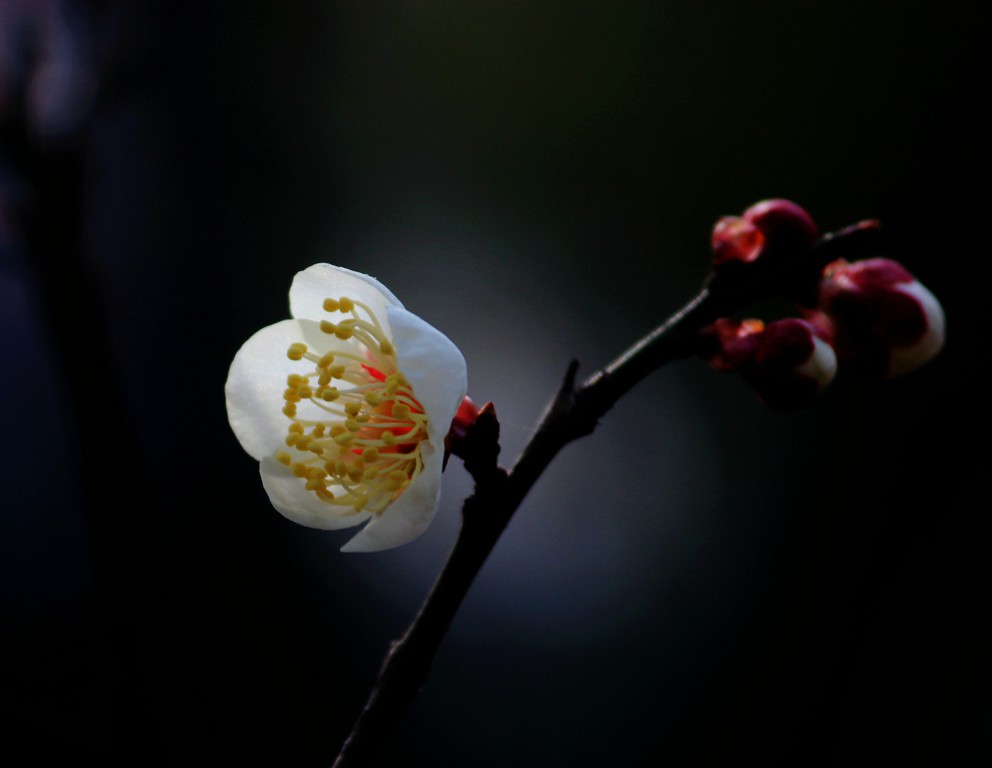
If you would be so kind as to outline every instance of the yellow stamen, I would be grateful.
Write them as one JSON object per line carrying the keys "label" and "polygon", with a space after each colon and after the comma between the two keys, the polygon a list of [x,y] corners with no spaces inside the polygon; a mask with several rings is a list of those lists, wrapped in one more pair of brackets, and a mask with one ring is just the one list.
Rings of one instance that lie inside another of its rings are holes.
{"label": "yellow stamen", "polygon": [[[405,376],[397,369],[396,350],[371,308],[348,297],[326,298],[322,303],[325,312],[348,314],[337,323],[325,319],[319,324],[333,349],[310,351],[304,343],[291,344],[286,355],[292,360],[307,360],[314,366],[308,374],[288,373],[283,398],[283,412],[290,420],[285,439],[287,450],[276,451],[275,460],[287,467],[334,515],[347,516],[366,511],[378,516],[407,488],[423,469],[422,442],[427,439],[428,418]],[[333,379],[338,386],[328,386]]]}

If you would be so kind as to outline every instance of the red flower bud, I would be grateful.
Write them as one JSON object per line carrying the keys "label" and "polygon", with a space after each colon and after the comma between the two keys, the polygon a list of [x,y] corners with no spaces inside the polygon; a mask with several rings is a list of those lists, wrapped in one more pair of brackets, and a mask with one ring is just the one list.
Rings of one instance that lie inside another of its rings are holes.
{"label": "red flower bud", "polygon": [[785,199],[769,199],[758,202],[744,211],[741,217],[762,232],[768,244],[768,248],[777,251],[788,249],[804,249],[812,246],[819,236],[818,227],[810,214],[797,204]]}
{"label": "red flower bud", "polygon": [[469,396],[465,396],[460,405],[451,424],[449,432],[446,439],[456,441],[463,439],[478,416],[480,409]]}
{"label": "red flower bud", "polygon": [[765,237],[756,226],[740,217],[724,216],[719,219],[714,227],[711,237],[711,245],[714,266],[719,267],[730,262],[751,263],[759,257],[765,245]]}
{"label": "red flower bud", "polygon": [[807,404],[829,384],[836,372],[836,356],[821,332],[812,323],[796,318],[786,318],[766,325],[758,320],[733,321],[723,318],[707,328],[703,333],[701,348],[703,354],[718,370],[737,371],[769,408],[792,408]]}
{"label": "red flower bud", "polygon": [[827,265],[820,285],[818,307],[806,316],[831,337],[842,362],[864,375],[877,378],[890,378],[911,371],[932,359],[943,346],[945,321],[943,310],[938,300],[899,263],[888,259],[876,258],[853,263],[840,260]]}
{"label": "red flower bud", "polygon": [[768,199],[752,205],[740,217],[726,216],[719,219],[714,227],[711,237],[711,246],[714,267],[726,269],[751,263],[760,259],[785,258],[811,247],[818,237],[818,228],[810,215],[798,205],[783,199]]}
{"label": "red flower bud", "polygon": [[753,357],[759,334],[764,330],[765,326],[761,320],[753,319],[738,321],[727,318],[720,318],[712,324],[701,330],[699,338],[699,354],[703,357],[715,368],[722,371],[736,371],[748,360]]}
{"label": "red flower bud", "polygon": [[481,410],[469,397],[465,395],[457,411],[444,441],[445,451],[443,461],[443,467],[445,469],[450,455],[463,456],[468,440],[469,432],[476,421]]}

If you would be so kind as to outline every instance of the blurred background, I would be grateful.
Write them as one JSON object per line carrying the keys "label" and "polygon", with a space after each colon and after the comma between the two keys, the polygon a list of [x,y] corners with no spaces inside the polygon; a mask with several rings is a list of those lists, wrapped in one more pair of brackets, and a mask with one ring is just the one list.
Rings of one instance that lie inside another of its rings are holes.
{"label": "blurred background", "polygon": [[288,316],[287,290],[296,271],[322,260],[372,274],[464,350],[475,401],[494,401],[503,426],[503,463],[511,463],[573,356],[591,373],[691,297],[706,274],[711,224],[765,196],[795,199],[828,231],[867,217],[882,219],[887,249],[943,300],[949,324],[947,348],[931,366],[896,381],[867,385],[842,378],[809,410],[768,413],[739,379],[688,360],[651,375],[613,410],[595,435],[567,448],[525,502],[468,596],[421,695],[383,752],[380,766],[912,766],[988,766],[992,760],[992,624],[984,346],[990,190],[987,40],[975,17],[927,2],[417,2],[0,0],[0,425],[0,626],[4,750],[38,764],[53,759],[150,766],[328,766],[363,703],[388,645],[409,623],[452,546],[469,480],[457,460],[448,467],[439,519],[415,544],[370,556],[339,553],[350,533],[301,529],[276,514],[227,424],[222,387],[234,352],[255,330]]}

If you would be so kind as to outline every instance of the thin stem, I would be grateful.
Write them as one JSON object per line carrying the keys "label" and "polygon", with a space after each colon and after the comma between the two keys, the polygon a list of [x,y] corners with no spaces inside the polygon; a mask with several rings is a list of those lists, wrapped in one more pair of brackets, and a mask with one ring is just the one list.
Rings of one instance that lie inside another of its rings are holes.
{"label": "thin stem", "polygon": [[498,427],[492,407],[484,408],[476,425],[492,439],[479,441],[480,450],[467,454],[465,464],[476,482],[475,493],[464,502],[463,524],[446,565],[407,632],[391,645],[367,703],[335,762],[333,768],[355,768],[368,765],[382,742],[427,680],[432,661],[464,597],[515,511],[552,460],[569,443],[592,432],[604,414],[630,389],[660,366],[695,354],[697,332],[717,318],[737,313],[754,301],[777,292],[787,295],[833,258],[861,256],[877,244],[877,225],[871,221],[822,237],[815,247],[787,262],[767,267],[748,279],[725,282],[710,277],[700,292],[675,314],[577,387],[578,361],[571,362],[559,390],[547,408],[525,449],[509,472],[496,466]]}

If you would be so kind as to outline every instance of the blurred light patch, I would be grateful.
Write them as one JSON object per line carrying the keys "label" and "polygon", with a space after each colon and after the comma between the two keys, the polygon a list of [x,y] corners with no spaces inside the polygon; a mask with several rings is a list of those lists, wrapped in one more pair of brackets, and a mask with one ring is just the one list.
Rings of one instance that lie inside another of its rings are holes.
{"label": "blurred light patch", "polygon": [[[607,416],[596,434],[566,448],[527,498],[483,570],[454,626],[453,642],[493,642],[583,647],[631,629],[646,613],[666,610],[657,600],[661,582],[672,576],[686,579],[694,564],[679,553],[696,550],[713,522],[708,512],[719,503],[717,456],[709,447],[714,439],[694,397],[674,370],[665,370],[641,384]],[[564,254],[549,252],[540,234],[475,232],[465,220],[428,218],[416,225],[407,220],[401,231],[378,230],[351,234],[364,247],[340,263],[378,276],[413,310],[449,335],[461,348],[469,364],[469,393],[478,403],[493,399],[502,425],[502,464],[514,462],[573,356],[581,359],[583,376],[606,363],[650,328],[611,300],[611,284],[571,274],[562,280]],[[471,481],[455,459],[446,472],[442,507],[433,526],[420,540],[391,552],[352,557],[335,552],[345,537],[331,536],[306,544],[311,569],[324,576],[331,595],[342,567],[362,573],[379,599],[412,613],[427,592],[456,537],[462,500],[471,493]]]}

